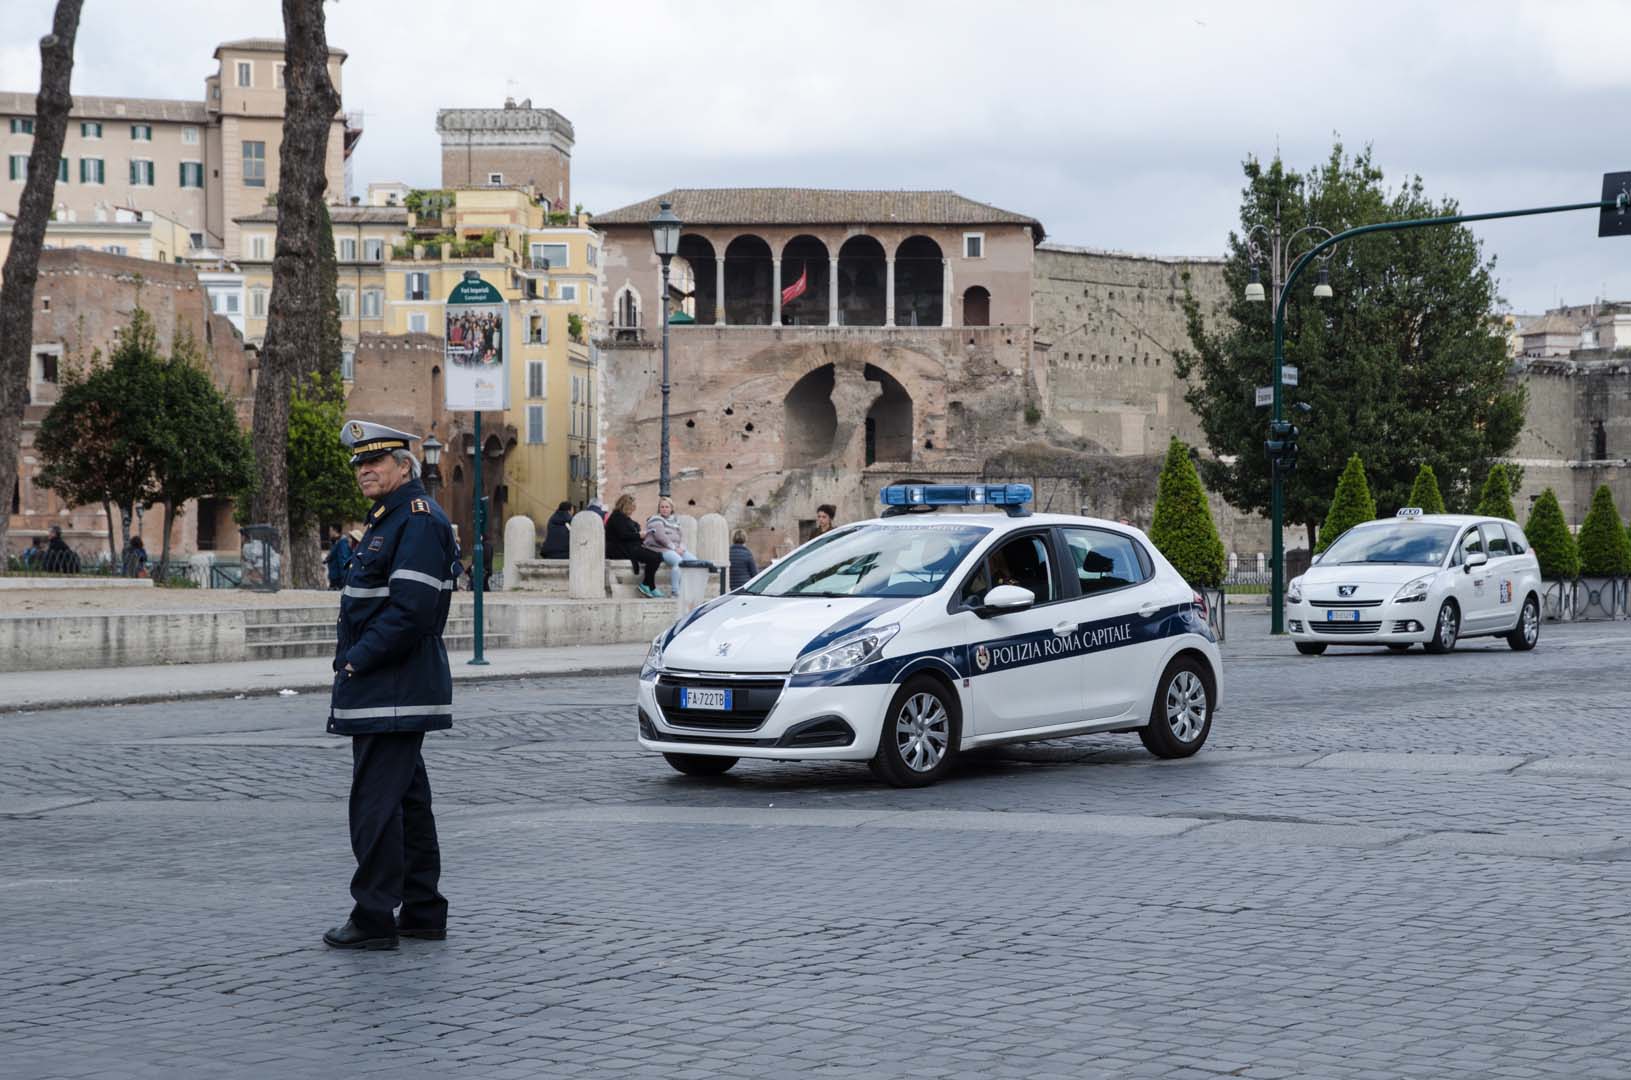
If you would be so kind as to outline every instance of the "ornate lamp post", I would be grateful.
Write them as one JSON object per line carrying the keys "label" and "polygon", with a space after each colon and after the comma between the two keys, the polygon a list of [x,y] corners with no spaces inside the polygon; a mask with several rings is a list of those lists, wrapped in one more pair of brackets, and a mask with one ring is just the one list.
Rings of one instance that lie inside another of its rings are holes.
{"label": "ornate lamp post", "polygon": [[659,214],[651,220],[654,248],[661,261],[662,374],[661,379],[661,435],[659,497],[671,496],[670,457],[670,397],[669,298],[670,263],[677,250],[682,224],[679,218],[673,214],[671,202],[660,202]]}
{"label": "ornate lamp post", "polygon": [[444,446],[436,437],[433,428],[422,444],[423,478],[428,494],[434,499],[441,482],[440,462]]}

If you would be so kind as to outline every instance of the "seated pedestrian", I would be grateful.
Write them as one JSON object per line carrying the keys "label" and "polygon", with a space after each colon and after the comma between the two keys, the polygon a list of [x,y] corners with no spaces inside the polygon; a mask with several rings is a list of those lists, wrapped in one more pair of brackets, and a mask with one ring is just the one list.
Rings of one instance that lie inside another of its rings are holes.
{"label": "seated pedestrian", "polygon": [[834,527],[836,518],[836,507],[831,504],[822,504],[817,507],[815,522],[815,535],[819,536],[828,532]]}
{"label": "seated pedestrian", "polygon": [[585,508],[598,514],[604,523],[609,515],[609,511],[598,495],[588,501]]}
{"label": "seated pedestrian", "polygon": [[665,595],[655,584],[655,571],[662,563],[662,557],[657,552],[643,545],[641,529],[633,517],[637,502],[632,494],[625,494],[618,499],[605,524],[605,552],[607,559],[628,558],[635,572],[642,574],[642,582],[637,586],[642,595],[658,599]]}
{"label": "seated pedestrian", "polygon": [[672,500],[665,496],[659,499],[657,513],[648,517],[642,537],[642,542],[648,549],[656,551],[662,560],[670,569],[670,582],[674,580],[674,569],[683,561],[691,557],[683,541],[683,536]]}
{"label": "seated pedestrian", "polygon": [[568,501],[562,501],[548,520],[546,527],[546,533],[540,555],[544,559],[567,559],[570,554],[570,528],[573,515],[572,504]]}
{"label": "seated pedestrian", "polygon": [[759,572],[754,556],[746,545],[747,538],[744,531],[736,530],[732,537],[732,545],[729,550],[729,584],[732,591],[739,589]]}
{"label": "seated pedestrian", "polygon": [[80,573],[81,566],[80,558],[63,539],[60,526],[54,524],[49,527],[49,541],[41,566],[47,573],[72,574]]}
{"label": "seated pedestrian", "polygon": [[127,548],[122,562],[121,571],[122,575],[128,577],[146,577],[149,560],[142,537],[138,535],[132,535],[129,539]]}

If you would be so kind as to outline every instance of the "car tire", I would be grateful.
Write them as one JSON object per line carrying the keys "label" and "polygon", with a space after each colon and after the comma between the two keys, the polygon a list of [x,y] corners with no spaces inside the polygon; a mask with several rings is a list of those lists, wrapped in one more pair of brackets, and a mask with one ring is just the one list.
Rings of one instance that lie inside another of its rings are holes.
{"label": "car tire", "polygon": [[677,771],[686,775],[698,777],[709,777],[723,775],[736,765],[740,759],[733,757],[695,754],[665,753],[663,755],[668,764]]}
{"label": "car tire", "polygon": [[1410,644],[1398,643],[1387,645],[1388,650],[1395,653],[1404,653],[1409,651],[1412,647]]}
{"label": "car tire", "polygon": [[1533,649],[1538,641],[1541,620],[1538,602],[1534,596],[1530,594],[1525,600],[1516,626],[1506,637],[1509,647],[1516,651],[1528,651]]}
{"label": "car tire", "polygon": [[1172,759],[1187,757],[1197,752],[1205,742],[1210,730],[1213,710],[1213,682],[1201,663],[1192,657],[1180,656],[1169,664],[1158,683],[1150,711],[1149,723],[1138,732],[1145,749],[1159,758]]}
{"label": "car tire", "polygon": [[1296,647],[1297,651],[1302,655],[1317,656],[1324,654],[1327,648],[1326,643],[1297,642]]}
{"label": "car tire", "polygon": [[938,680],[920,675],[904,683],[892,700],[886,712],[876,752],[869,763],[875,775],[894,787],[920,787],[935,783],[949,773],[954,766],[960,740],[960,721],[952,694]]}
{"label": "car tire", "polygon": [[1445,654],[1454,650],[1457,641],[1459,629],[1459,609],[1453,601],[1447,600],[1442,603],[1435,623],[1433,636],[1425,645],[1426,651],[1433,654]]}

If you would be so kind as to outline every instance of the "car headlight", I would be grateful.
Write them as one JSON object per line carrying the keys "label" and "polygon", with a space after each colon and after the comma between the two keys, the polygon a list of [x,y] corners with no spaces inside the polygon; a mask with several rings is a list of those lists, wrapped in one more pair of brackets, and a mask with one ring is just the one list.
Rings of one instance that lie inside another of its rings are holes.
{"label": "car headlight", "polygon": [[1393,602],[1399,603],[1424,602],[1427,598],[1428,593],[1435,575],[1427,575],[1409,582],[1400,588],[1393,598]]}
{"label": "car headlight", "polygon": [[662,670],[663,634],[659,634],[653,641],[644,663],[645,667],[652,670]]}
{"label": "car headlight", "polygon": [[1287,602],[1295,604],[1302,602],[1302,578],[1300,577],[1292,580],[1287,589],[1286,596]]}
{"label": "car headlight", "polygon": [[899,624],[893,624],[882,627],[869,628],[798,660],[793,669],[793,674],[818,673],[849,669],[869,662],[877,657],[886,643],[899,632]]}

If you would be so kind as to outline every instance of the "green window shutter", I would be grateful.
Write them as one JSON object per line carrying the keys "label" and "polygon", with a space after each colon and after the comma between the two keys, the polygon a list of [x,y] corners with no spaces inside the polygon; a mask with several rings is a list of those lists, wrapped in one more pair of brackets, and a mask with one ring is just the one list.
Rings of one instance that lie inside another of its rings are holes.
{"label": "green window shutter", "polygon": [[66,184],[69,180],[69,172],[68,159],[60,156],[59,160],[58,181]]}

